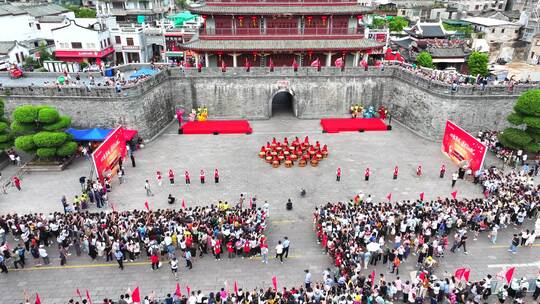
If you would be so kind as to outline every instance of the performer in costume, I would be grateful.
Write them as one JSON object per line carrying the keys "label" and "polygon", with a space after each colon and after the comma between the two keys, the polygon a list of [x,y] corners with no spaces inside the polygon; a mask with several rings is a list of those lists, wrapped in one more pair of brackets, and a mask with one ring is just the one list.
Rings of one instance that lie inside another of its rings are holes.
{"label": "performer in costume", "polygon": [[421,177],[422,173],[422,165],[418,165],[416,172],[417,176],[420,177]]}
{"label": "performer in costume", "polygon": [[217,167],[214,172],[214,179],[216,184],[219,183],[219,173]]}
{"label": "performer in costume", "polygon": [[205,182],[205,174],[204,170],[201,169],[200,172],[200,180],[201,184],[204,184]]}
{"label": "performer in costume", "polygon": [[396,180],[398,176],[398,166],[395,166],[393,174],[393,179]]}
{"label": "performer in costume", "polygon": [[168,175],[170,182],[171,186],[174,185],[174,173],[172,169],[169,169],[168,174]]}
{"label": "performer in costume", "polygon": [[441,165],[440,170],[440,178],[444,178],[445,173],[446,169],[445,165],[443,165],[445,164]]}
{"label": "performer in costume", "polygon": [[370,167],[366,168],[364,175],[365,177],[365,181],[369,181],[370,173],[370,169],[368,168]]}
{"label": "performer in costume", "polygon": [[190,175],[188,171],[186,169],[185,172],[185,182],[186,184],[190,184]]}
{"label": "performer in costume", "polygon": [[162,185],[162,176],[160,171],[157,171],[156,173],[156,177],[157,183],[161,188]]}
{"label": "performer in costume", "polygon": [[341,169],[339,166],[336,173],[336,181],[337,181],[339,182],[341,178]]}

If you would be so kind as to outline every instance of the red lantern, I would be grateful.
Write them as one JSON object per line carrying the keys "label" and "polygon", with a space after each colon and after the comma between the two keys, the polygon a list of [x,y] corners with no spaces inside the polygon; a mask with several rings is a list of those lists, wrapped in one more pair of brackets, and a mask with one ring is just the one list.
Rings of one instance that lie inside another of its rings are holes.
{"label": "red lantern", "polygon": [[256,16],[252,16],[251,19],[252,19],[252,23],[253,27],[256,27],[257,17]]}
{"label": "red lantern", "polygon": [[321,17],[322,21],[322,25],[325,26],[326,26],[327,16],[323,16]]}
{"label": "red lantern", "polygon": [[313,17],[312,16],[308,16],[307,18],[308,24],[308,26],[311,26],[311,22],[313,19]]}
{"label": "red lantern", "polygon": [[243,27],[244,16],[240,16],[238,17],[239,21],[239,26],[242,27]]}
{"label": "red lantern", "polygon": [[363,16],[362,15],[358,15],[357,18],[358,20],[362,20],[363,18]]}

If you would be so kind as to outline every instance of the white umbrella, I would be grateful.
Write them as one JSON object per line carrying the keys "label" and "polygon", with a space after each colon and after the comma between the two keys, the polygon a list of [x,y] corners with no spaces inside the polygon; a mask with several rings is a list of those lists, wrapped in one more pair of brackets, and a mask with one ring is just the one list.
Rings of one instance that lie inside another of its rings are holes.
{"label": "white umbrella", "polygon": [[380,245],[378,243],[372,242],[368,244],[366,248],[368,251],[373,252],[378,251],[380,249]]}

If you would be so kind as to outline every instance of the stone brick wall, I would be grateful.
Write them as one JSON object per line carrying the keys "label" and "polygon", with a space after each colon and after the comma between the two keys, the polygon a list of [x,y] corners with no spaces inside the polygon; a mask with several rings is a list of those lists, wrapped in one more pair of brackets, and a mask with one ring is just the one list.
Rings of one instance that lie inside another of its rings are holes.
{"label": "stone brick wall", "polygon": [[0,91],[0,96],[6,100],[6,108],[8,112],[20,104],[48,104],[58,107],[61,112],[73,116],[73,127],[114,127],[119,124],[138,130],[143,137],[152,137],[174,118],[174,109],[180,107],[188,111],[199,106],[208,106],[211,119],[267,119],[271,117],[271,99],[278,91],[289,91],[293,96],[293,113],[299,118],[347,117],[350,105],[358,103],[377,107],[382,104],[390,108],[393,117],[412,129],[432,139],[440,139],[445,122],[448,118],[472,133],[481,129],[499,129],[506,126],[506,117],[520,93],[532,87],[517,86],[510,93],[505,86],[489,87],[484,91],[472,86],[462,86],[452,93],[448,84],[430,81],[399,67],[389,66],[382,71],[373,67],[367,71],[359,68],[347,69],[343,72],[336,68],[324,68],[318,73],[315,68],[300,68],[296,73],[290,68],[276,68],[274,72],[269,72],[268,68],[254,68],[248,73],[242,68],[228,68],[225,73],[218,69],[205,69],[200,73],[195,69],[182,70],[178,68],[166,69],[147,81],[127,88],[117,94],[113,88],[95,87],[88,92],[85,87],[68,87],[60,89],[48,87],[3,87]]}

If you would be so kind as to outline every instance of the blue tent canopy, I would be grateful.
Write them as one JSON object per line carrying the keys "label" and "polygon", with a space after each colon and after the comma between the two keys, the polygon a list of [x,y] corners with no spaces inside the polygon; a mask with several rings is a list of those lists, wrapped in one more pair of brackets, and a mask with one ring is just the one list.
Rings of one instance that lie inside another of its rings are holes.
{"label": "blue tent canopy", "polygon": [[74,136],[74,140],[77,141],[103,141],[112,130],[113,129],[101,129],[97,128],[89,129],[83,129],[79,130],[71,128],[65,131],[68,133]]}
{"label": "blue tent canopy", "polygon": [[155,74],[156,72],[157,71],[149,68],[142,68],[138,70],[131,74],[130,78],[137,78],[143,76],[151,76]]}

